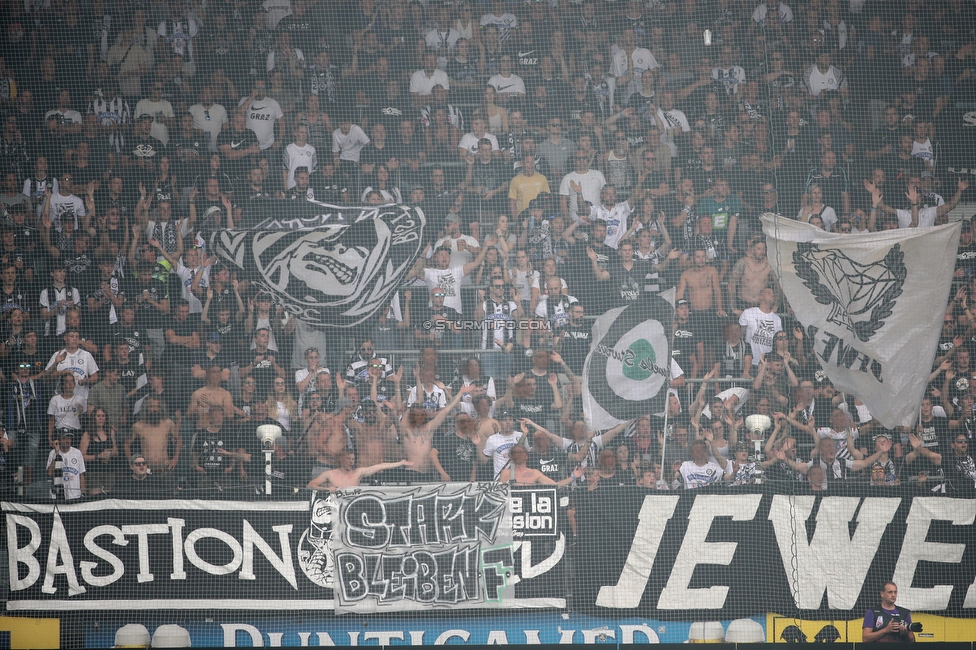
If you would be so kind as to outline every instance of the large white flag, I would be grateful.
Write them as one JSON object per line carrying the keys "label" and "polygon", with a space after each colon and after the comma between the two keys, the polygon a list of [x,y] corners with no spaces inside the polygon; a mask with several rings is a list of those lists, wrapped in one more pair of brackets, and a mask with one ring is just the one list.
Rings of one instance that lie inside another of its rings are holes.
{"label": "large white flag", "polygon": [[938,227],[903,229],[859,235],[829,233],[807,224],[768,214],[762,216],[770,263],[776,269],[788,302],[813,343],[813,351],[837,390],[859,397],[884,427],[911,426],[916,418],[937,348],[950,288],[960,227],[958,223]]}
{"label": "large white flag", "polygon": [[674,314],[674,309],[668,296],[646,295],[637,303],[609,310],[597,318],[592,327],[592,346],[584,365],[582,384],[583,389],[582,402],[584,417],[591,430],[604,430],[641,415],[656,414],[665,410],[672,365],[670,348]]}

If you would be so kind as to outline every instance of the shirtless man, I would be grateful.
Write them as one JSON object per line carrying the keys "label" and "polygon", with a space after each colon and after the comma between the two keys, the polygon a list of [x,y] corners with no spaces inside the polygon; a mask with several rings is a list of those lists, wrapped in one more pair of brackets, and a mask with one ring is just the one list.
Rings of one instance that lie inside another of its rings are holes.
{"label": "shirtless man", "polygon": [[406,460],[393,463],[382,463],[370,466],[355,468],[356,460],[356,453],[351,448],[344,448],[341,452],[340,467],[324,471],[308,483],[306,487],[312,489],[327,489],[334,492],[339,489],[357,487],[362,479],[382,471],[403,467],[411,467],[412,463]]}
{"label": "shirtless man", "polygon": [[331,414],[317,413],[308,428],[307,437],[310,454],[315,459],[318,470],[327,469],[338,467],[342,460],[341,455],[348,444],[348,437],[346,431],[346,419],[352,413],[354,404],[350,399],[342,397],[336,400],[335,407]]}
{"label": "shirtless man", "polygon": [[715,267],[708,264],[706,251],[702,249],[695,249],[693,256],[693,266],[683,272],[680,277],[675,298],[676,300],[684,298],[687,291],[690,304],[693,312],[709,312],[714,311],[718,316],[723,317],[727,315],[723,308],[719,273]]}
{"label": "shirtless man", "polygon": [[746,255],[735,264],[728,279],[728,303],[736,317],[741,315],[742,311],[750,307],[758,307],[760,300],[760,292],[766,287],[772,286],[778,297],[778,287],[766,254],[766,245],[761,236],[757,236],[750,239]]}
{"label": "shirtless man", "polygon": [[583,467],[577,466],[572,475],[558,482],[546,476],[541,471],[527,467],[528,452],[521,444],[511,448],[509,455],[511,462],[511,466],[502,470],[499,476],[499,482],[506,483],[511,482],[511,472],[513,467],[515,474],[515,484],[520,486],[541,485],[548,485],[565,486],[583,476]]}
{"label": "shirtless man", "polygon": [[428,415],[420,403],[412,405],[397,423],[403,454],[410,463],[413,471],[418,473],[422,476],[421,480],[429,480],[433,482],[440,480],[439,475],[433,471],[433,465],[431,459],[431,452],[434,434],[441,425],[446,417],[460,402],[464,395],[474,390],[475,386],[469,384],[459,388],[457,393],[447,405],[428,420]]}
{"label": "shirtless man", "polygon": [[197,428],[201,428],[207,426],[208,413],[211,406],[218,405],[222,407],[225,414],[235,414],[240,417],[245,418],[248,414],[235,406],[232,394],[220,385],[224,378],[223,369],[218,365],[213,365],[206,370],[206,385],[192,393],[188,413],[195,419]]}
{"label": "shirtless man", "polygon": [[[394,425],[388,413],[398,412],[401,404],[400,385],[403,370],[401,366],[390,378],[395,386],[391,396],[379,396],[379,385],[390,382],[381,379],[381,373],[370,372],[371,388],[370,400],[362,402],[361,407],[363,422],[353,420],[349,424],[360,460],[365,467],[385,462],[398,455]],[[385,398],[392,397],[394,401],[392,403]]]}
{"label": "shirtless man", "polygon": [[[170,419],[163,416],[162,404],[158,397],[149,394],[140,413],[142,417],[132,426],[132,436],[124,443],[125,457],[131,458],[133,452],[132,445],[137,439],[140,443],[140,450],[152,470],[157,473],[174,470],[177,466],[182,448],[182,438],[174,422]],[[174,455],[170,457],[169,452],[171,439],[173,443]]]}

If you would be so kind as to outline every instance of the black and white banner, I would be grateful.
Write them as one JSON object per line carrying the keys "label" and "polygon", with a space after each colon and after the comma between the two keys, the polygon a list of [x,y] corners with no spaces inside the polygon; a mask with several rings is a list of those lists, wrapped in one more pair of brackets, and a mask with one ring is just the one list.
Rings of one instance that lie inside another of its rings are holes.
{"label": "black and white banner", "polygon": [[666,299],[655,295],[645,295],[640,302],[610,310],[597,318],[592,327],[592,346],[584,364],[582,384],[583,390],[582,400],[584,416],[591,430],[604,430],[642,414],[655,414],[664,411],[671,366],[670,342],[674,308]]}
{"label": "black and white banner", "polygon": [[881,584],[892,579],[898,586],[898,604],[909,609],[976,618],[976,499],[898,495],[868,488],[822,497],[764,493],[649,492],[636,487],[582,492],[576,507],[581,557],[588,558],[576,574],[575,595],[592,612],[666,617],[678,620],[701,620],[702,615],[728,619],[772,610],[786,616],[840,618],[876,605]]}
{"label": "black and white banner", "polygon": [[936,351],[951,283],[960,227],[958,223],[927,228],[911,228],[857,235],[832,234],[805,223],[766,214],[762,216],[770,257],[789,304],[813,343],[814,354],[837,389],[859,397],[884,427],[910,426],[914,423]]}
{"label": "black and white banner", "polygon": [[[391,491],[387,488],[361,488],[339,491],[333,507],[334,524],[330,545],[335,561],[334,583],[337,613],[366,613],[431,609],[561,607],[566,603],[554,595],[564,588],[561,571],[556,570],[565,552],[565,538],[555,530],[558,505],[555,490],[517,490],[511,496],[507,485],[493,483],[420,486]],[[512,519],[516,520],[520,541],[515,541]]]}
{"label": "black and white banner", "polygon": [[[563,530],[551,535],[550,526],[561,526],[557,513],[550,513],[552,489],[517,491],[510,507],[507,484],[449,484],[428,488],[384,488],[380,491],[354,490],[337,496],[315,492],[309,501],[254,502],[161,500],[151,501],[106,500],[58,505],[3,503],[9,591],[6,595],[7,611],[220,609],[227,610],[334,610],[334,587],[352,594],[351,558],[344,554],[346,573],[339,572],[330,545],[337,531],[357,545],[336,546],[348,553],[356,550],[369,564],[359,575],[368,594],[360,601],[376,600],[384,611],[465,606],[496,607],[564,606],[565,580],[563,561],[566,545]],[[520,510],[523,538],[513,540],[511,507]]]}
{"label": "black and white banner", "polygon": [[422,210],[395,205],[368,207],[342,207],[313,202],[301,202],[299,206],[282,205],[281,210],[249,230],[225,230],[212,233],[208,246],[218,256],[239,269],[261,289],[271,292],[288,313],[313,325],[333,327],[349,327],[363,322],[381,307],[386,306],[421,252],[424,242],[425,217]]}

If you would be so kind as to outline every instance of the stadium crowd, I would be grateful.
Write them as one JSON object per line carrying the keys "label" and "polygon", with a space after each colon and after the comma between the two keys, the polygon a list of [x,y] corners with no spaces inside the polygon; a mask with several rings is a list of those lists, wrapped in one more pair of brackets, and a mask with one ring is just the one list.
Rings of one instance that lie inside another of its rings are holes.
{"label": "stadium crowd", "polygon": [[[0,354],[4,379],[1,488],[35,490],[56,470],[68,498],[105,493],[150,496],[264,483],[265,458],[253,430],[263,423],[283,427],[271,461],[275,483],[289,487],[343,488],[367,479],[391,483],[486,479],[573,486],[585,491],[627,484],[659,489],[767,481],[821,491],[836,479],[952,490],[973,489],[976,376],[976,244],[965,220],[940,347],[916,430],[884,430],[856,397],[835,392],[781,293],[759,218],[773,212],[843,234],[944,224],[966,193],[976,140],[975,7],[971,1],[812,0],[799,6],[750,0],[467,0],[202,0],[30,0],[5,3],[0,64],[2,191],[0,195]],[[212,232],[254,226],[284,205],[310,201],[348,206],[398,204],[424,211],[429,244],[395,298],[358,336],[351,360],[335,333],[296,320],[248,277],[207,250]],[[581,378],[594,316],[674,287],[676,295],[669,407],[606,431],[590,431],[582,419]],[[756,413],[770,418],[758,431],[745,420]]]}

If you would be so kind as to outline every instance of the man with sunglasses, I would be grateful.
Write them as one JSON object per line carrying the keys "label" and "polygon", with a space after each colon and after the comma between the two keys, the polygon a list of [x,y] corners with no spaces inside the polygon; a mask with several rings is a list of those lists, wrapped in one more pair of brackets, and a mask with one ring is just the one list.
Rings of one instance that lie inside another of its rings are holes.
{"label": "man with sunglasses", "polygon": [[965,432],[959,432],[954,435],[951,445],[951,453],[943,461],[942,467],[951,490],[968,492],[976,488],[976,464],[969,451],[970,439]]}
{"label": "man with sunglasses", "polygon": [[221,105],[214,102],[212,87],[208,84],[201,87],[198,103],[189,107],[188,112],[193,118],[193,127],[207,133],[209,142],[209,150],[212,152],[216,151],[217,141],[224,124],[228,122],[227,110]]}
{"label": "man with sunglasses", "polygon": [[441,287],[435,287],[430,290],[430,300],[428,305],[418,311],[415,319],[414,340],[419,345],[430,344],[446,348],[460,348],[462,342],[460,324],[461,315],[459,311],[445,304],[446,291]]}
{"label": "man with sunglasses", "polygon": [[368,390],[370,378],[368,367],[371,360],[377,360],[383,363],[383,370],[382,377],[385,378],[392,373],[392,368],[385,358],[376,356],[373,339],[367,338],[362,340],[359,346],[356,357],[348,364],[345,375],[345,380],[350,383],[365,385]]}
{"label": "man with sunglasses", "polygon": [[489,289],[487,297],[484,290],[477,291],[479,300],[475,315],[475,320],[483,322],[482,331],[481,349],[495,351],[482,356],[483,372],[498,381],[508,377],[512,368],[512,359],[511,354],[514,348],[516,331],[512,328],[513,324],[521,319],[523,314],[518,302],[514,300],[508,294],[508,285],[503,277],[492,277],[489,282]]}
{"label": "man with sunglasses", "polygon": [[158,498],[160,486],[155,475],[150,473],[147,461],[144,455],[138,453],[131,456],[129,467],[132,473],[116,486],[116,491],[125,498],[136,499]]}

